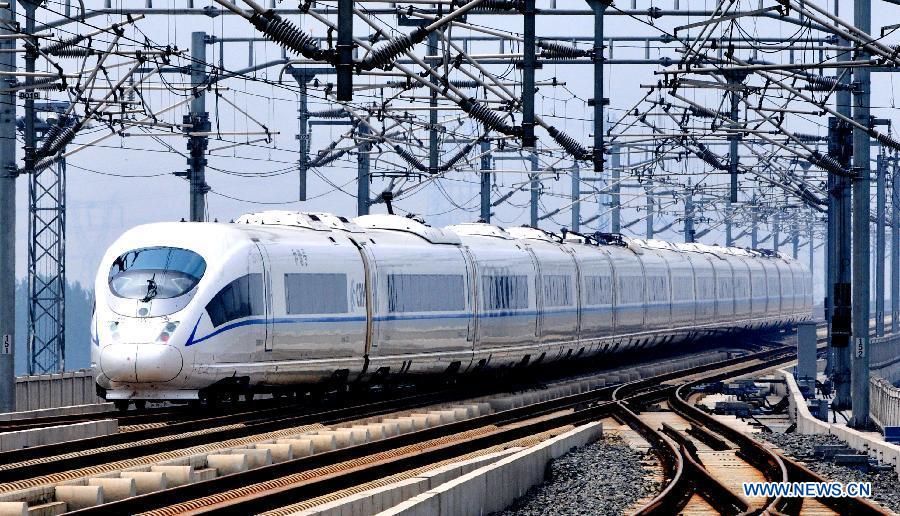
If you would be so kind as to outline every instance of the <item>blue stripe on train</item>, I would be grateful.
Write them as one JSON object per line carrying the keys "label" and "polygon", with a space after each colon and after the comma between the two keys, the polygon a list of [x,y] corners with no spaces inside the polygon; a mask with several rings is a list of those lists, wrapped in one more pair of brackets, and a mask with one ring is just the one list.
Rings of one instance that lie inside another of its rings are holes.
{"label": "blue stripe on train", "polygon": [[[325,323],[356,322],[362,322],[366,321],[366,316],[322,316],[320,317],[283,317],[271,319],[273,324]],[[450,319],[460,319],[472,317],[472,312],[452,312],[450,313],[424,314],[404,314],[375,316],[374,321],[398,321],[421,320]],[[242,320],[227,324],[200,338],[195,338],[200,319],[196,323],[185,345],[189,346],[197,344],[229,330],[244,326],[266,324],[266,319],[255,318]],[[508,310],[504,311],[495,311],[481,312],[478,316],[486,318],[535,316],[539,313],[534,310]],[[578,312],[576,307],[569,308],[544,310],[543,315],[558,315]],[[602,306],[598,307],[582,307],[582,313],[589,312],[613,312],[612,306]],[[717,300],[703,300],[696,302],[692,301],[674,302],[672,306],[681,306],[689,304],[714,304]],[[633,309],[644,306],[642,303],[618,305],[618,309]]]}

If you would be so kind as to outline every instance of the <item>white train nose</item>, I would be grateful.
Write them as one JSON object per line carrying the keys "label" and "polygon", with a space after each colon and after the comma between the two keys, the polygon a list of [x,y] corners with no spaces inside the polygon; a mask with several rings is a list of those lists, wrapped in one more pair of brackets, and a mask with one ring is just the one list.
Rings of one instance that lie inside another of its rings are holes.
{"label": "white train nose", "polygon": [[103,372],[112,382],[131,383],[167,382],[178,376],[183,366],[183,361],[180,351],[176,348],[168,345],[152,344],[112,344],[103,348],[100,355],[100,366]]}

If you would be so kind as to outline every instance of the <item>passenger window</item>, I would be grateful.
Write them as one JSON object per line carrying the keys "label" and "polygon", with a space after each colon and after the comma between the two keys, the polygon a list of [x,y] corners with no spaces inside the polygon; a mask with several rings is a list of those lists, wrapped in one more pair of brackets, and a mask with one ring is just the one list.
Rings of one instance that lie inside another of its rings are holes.
{"label": "passenger window", "polygon": [[524,309],[528,308],[528,277],[524,275],[484,275],[482,279],[482,298],[486,310]]}
{"label": "passenger window", "polygon": [[566,275],[548,275],[543,277],[543,293],[545,306],[551,307],[568,306],[572,304],[570,292],[570,277]]}
{"label": "passenger window", "polygon": [[251,316],[264,314],[264,287],[261,273],[251,273],[235,279],[214,296],[212,300],[205,306],[214,328],[230,321]]}
{"label": "passenger window", "polygon": [[663,276],[648,276],[647,280],[648,282],[648,295],[650,303],[667,303],[669,300],[669,293],[667,277]]}
{"label": "passenger window", "polygon": [[732,283],[732,278],[726,277],[720,277],[719,280],[718,299],[729,299],[734,297],[734,289]]}
{"label": "passenger window", "polygon": [[631,304],[642,304],[644,301],[644,278],[641,276],[618,276],[619,297],[618,305]]}
{"label": "passenger window", "polygon": [[698,276],[696,279],[698,299],[715,299],[715,285],[713,277],[702,277]]}
{"label": "passenger window", "polygon": [[388,300],[388,312],[434,312],[461,311],[465,310],[465,295],[466,291],[464,277],[460,275],[420,274],[390,274],[387,278]]}
{"label": "passenger window", "polygon": [[346,274],[332,273],[286,273],[284,277],[286,304],[286,310],[288,314],[325,314],[348,313],[347,281]]}
{"label": "passenger window", "polygon": [[675,301],[694,301],[694,278],[691,276],[673,276],[672,280],[673,284],[673,297]]}
{"label": "passenger window", "polygon": [[612,279],[608,276],[587,276],[585,279],[586,297],[586,305],[610,305],[612,302]]}

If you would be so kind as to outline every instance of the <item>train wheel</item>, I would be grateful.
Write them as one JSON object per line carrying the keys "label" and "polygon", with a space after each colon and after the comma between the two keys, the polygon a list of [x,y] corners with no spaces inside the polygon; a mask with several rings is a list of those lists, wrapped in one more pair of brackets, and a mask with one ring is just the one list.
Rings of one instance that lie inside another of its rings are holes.
{"label": "train wheel", "polygon": [[123,412],[127,411],[130,405],[130,401],[128,400],[115,400],[114,405],[117,410],[121,412]]}
{"label": "train wheel", "polygon": [[245,391],[244,396],[245,402],[252,402],[254,398],[255,393],[252,391]]}
{"label": "train wheel", "polygon": [[134,401],[136,410],[141,411],[145,410],[146,409],[147,401],[145,400],[136,400],[135,403]]}

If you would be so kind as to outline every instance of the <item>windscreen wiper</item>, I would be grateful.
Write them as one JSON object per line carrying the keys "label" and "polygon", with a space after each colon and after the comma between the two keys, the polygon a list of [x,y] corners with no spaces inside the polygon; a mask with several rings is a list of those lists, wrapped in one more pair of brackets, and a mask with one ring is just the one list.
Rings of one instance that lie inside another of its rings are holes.
{"label": "windscreen wiper", "polygon": [[147,280],[148,285],[147,286],[147,292],[141,302],[148,302],[157,296],[158,292],[156,283],[154,279],[151,278]]}

